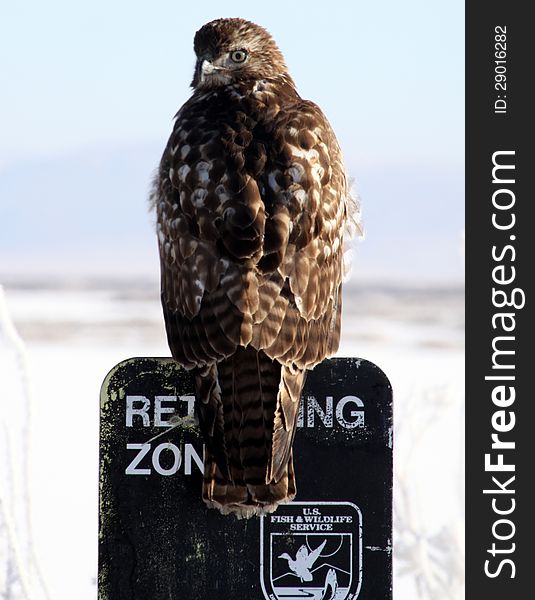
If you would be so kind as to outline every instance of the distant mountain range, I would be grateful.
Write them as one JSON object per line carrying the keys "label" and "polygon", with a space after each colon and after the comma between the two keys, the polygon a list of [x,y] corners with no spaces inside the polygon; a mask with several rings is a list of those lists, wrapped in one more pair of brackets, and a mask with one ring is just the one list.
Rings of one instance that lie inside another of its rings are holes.
{"label": "distant mountain range", "polygon": [[[0,274],[30,274],[69,273],[78,275],[101,274],[121,276],[146,275],[158,270],[157,245],[147,201],[151,177],[158,163],[163,147],[162,143],[140,143],[127,146],[108,146],[75,152],[69,155],[29,160],[12,164],[0,171]],[[358,245],[356,271],[363,277],[386,281],[392,280],[435,281],[462,279],[463,175],[461,168],[423,168],[419,165],[354,165],[349,161],[350,176],[356,177],[356,187],[362,199],[366,237],[365,243]]]}

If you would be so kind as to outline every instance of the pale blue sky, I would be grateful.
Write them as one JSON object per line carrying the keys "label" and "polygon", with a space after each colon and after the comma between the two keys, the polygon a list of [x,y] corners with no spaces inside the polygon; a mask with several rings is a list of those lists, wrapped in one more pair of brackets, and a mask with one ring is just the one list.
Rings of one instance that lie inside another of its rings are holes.
{"label": "pale blue sky", "polygon": [[[9,176],[27,162],[28,178],[36,165],[78,155],[106,153],[112,148],[153,148],[147,178],[170,132],[172,116],[188,96],[193,64],[192,37],[204,22],[222,16],[241,16],[260,23],[272,33],[283,52],[301,95],[317,102],[330,119],[340,141],[351,176],[355,178],[372,222],[367,224],[368,236],[378,229],[374,220],[388,211],[389,197],[395,205],[396,222],[386,223],[382,231],[409,231],[418,225],[418,215],[424,215],[422,225],[427,227],[434,217],[439,227],[449,220],[453,229],[447,233],[451,250],[460,238],[462,226],[462,191],[464,135],[464,4],[460,0],[350,1],[266,2],[205,0],[201,2],[157,1],[106,1],[29,0],[25,2],[4,2],[0,11],[0,168]],[[373,243],[360,251],[372,261],[383,253],[388,264],[388,248],[373,248]],[[443,195],[434,213],[430,208],[434,186]],[[3,191],[17,195],[21,183],[11,183]],[[415,180],[420,172],[426,183],[420,191]],[[448,258],[441,254],[442,266],[429,268],[447,269]],[[385,269],[398,270],[394,262]]]}
{"label": "pale blue sky", "polygon": [[268,27],[282,49],[302,95],[318,102],[326,110],[343,144],[348,161],[359,160],[372,161],[393,158],[426,160],[459,160],[462,149],[463,119],[463,3],[432,0],[319,2],[268,1],[261,4],[243,0],[187,2],[171,1],[114,1],[31,0],[3,4],[0,32],[2,48],[1,67],[2,110],[0,114],[2,137],[1,160],[59,152],[87,144],[162,139],[168,134],[171,115],[188,96],[193,63],[192,36],[202,23],[220,16],[243,16]]}

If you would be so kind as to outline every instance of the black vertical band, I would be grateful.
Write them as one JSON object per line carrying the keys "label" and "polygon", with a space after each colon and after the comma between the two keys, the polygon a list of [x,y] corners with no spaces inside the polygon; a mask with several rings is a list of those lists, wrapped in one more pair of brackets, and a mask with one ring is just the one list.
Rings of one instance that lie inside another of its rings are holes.
{"label": "black vertical band", "polygon": [[467,598],[521,598],[532,576],[532,567],[535,500],[533,480],[535,476],[535,396],[530,381],[533,370],[531,363],[533,326],[529,324],[535,266],[535,239],[530,216],[534,202],[531,179],[535,170],[532,86],[533,70],[532,21],[528,18],[526,2],[467,1],[466,18],[466,219],[467,316],[466,479],[467,499],[466,508]]}

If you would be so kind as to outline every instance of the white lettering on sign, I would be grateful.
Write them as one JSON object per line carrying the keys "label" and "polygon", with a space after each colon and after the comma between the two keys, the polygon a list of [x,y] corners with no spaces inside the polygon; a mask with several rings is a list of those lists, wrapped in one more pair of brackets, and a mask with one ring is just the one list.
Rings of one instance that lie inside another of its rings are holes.
{"label": "white lettering on sign", "polygon": [[[150,400],[144,396],[130,395],[132,396],[126,396],[126,427],[133,427],[133,417],[136,415],[141,417],[143,422],[143,426],[146,427],[150,425],[150,420],[148,412],[150,405]],[[138,408],[134,408],[136,404],[142,404]]]}
{"label": "white lettering on sign", "polygon": [[[185,475],[192,475],[194,463],[200,473],[204,473],[203,458],[204,447],[199,453],[191,443],[185,443],[180,447],[170,442],[166,442],[153,446],[149,443],[128,443],[126,447],[128,451],[137,451],[125,470],[125,475],[150,475],[154,472],[163,476],[172,476],[182,470]],[[174,395],[156,395],[153,399],[140,395],[126,395],[126,428],[136,426],[166,428],[176,427],[176,420],[181,415],[193,417],[195,397],[191,395],[178,396]],[[364,403],[358,396],[343,396],[336,404],[333,396],[326,396],[323,406],[313,395],[304,398],[299,410],[297,427],[313,428],[320,425],[326,428],[333,428],[335,423],[347,430],[365,426]],[[163,432],[154,437],[160,437]]]}
{"label": "white lettering on sign", "polygon": [[[184,471],[185,475],[191,475],[191,470],[192,460],[196,463],[198,468],[201,473],[204,473],[204,465],[203,460],[197,453],[194,448],[192,444],[186,444],[184,449],[185,459],[185,467]],[[204,447],[203,452],[204,454]]]}
{"label": "white lettering on sign", "polygon": [[333,396],[326,396],[326,408],[324,412],[314,396],[309,396],[307,399],[307,427],[313,428],[315,424],[315,414],[317,414],[325,427],[333,428]]}
{"label": "white lettering on sign", "polygon": [[[154,397],[153,416],[151,425],[151,400],[145,396],[131,395],[126,395],[126,427],[133,427],[136,423],[136,417],[141,419],[143,428],[152,426],[165,428],[173,426],[170,418],[164,416],[182,412],[176,408],[177,400],[186,404],[186,410],[185,415],[193,417],[195,397],[191,395],[175,396],[177,395],[159,395]],[[166,406],[167,403],[174,403],[174,406]]]}
{"label": "white lettering on sign", "polygon": [[138,466],[143,459],[148,453],[151,447],[150,444],[127,444],[127,450],[138,450],[138,453],[127,467],[125,471],[125,475],[150,475],[151,470],[146,468],[138,468]]}
{"label": "white lettering on sign", "polygon": [[175,412],[175,407],[166,407],[162,406],[163,402],[176,402],[177,396],[155,396],[154,421],[154,425],[157,427],[168,427],[172,425],[166,420],[162,420],[162,414],[171,414]]}
{"label": "white lettering on sign", "polygon": [[[324,427],[328,428],[332,428],[334,424],[334,417],[339,425],[346,429],[352,429],[365,426],[364,402],[359,397],[349,395],[340,399],[334,408],[334,398],[328,395],[325,400],[324,409],[314,395],[304,398],[300,406],[298,417],[297,426],[299,429],[305,427],[305,412],[306,414],[306,428],[314,428],[316,425],[316,415]],[[351,404],[355,406],[362,410],[349,410]]]}
{"label": "white lettering on sign", "polygon": [[344,415],[344,409],[347,404],[352,403],[358,407],[363,408],[364,404],[362,400],[355,396],[346,396],[340,400],[336,408],[336,417],[339,423],[344,427],[348,429],[351,429],[364,426],[364,411],[360,410],[350,410],[349,413],[353,420],[348,420]]}
{"label": "white lettering on sign", "polygon": [[[152,468],[157,473],[164,476],[169,476],[177,474],[183,464],[184,467],[184,475],[192,475],[192,464],[195,463],[200,473],[204,472],[203,460],[201,456],[204,451],[204,447],[200,456],[192,444],[188,443],[184,444],[183,452],[177,445],[170,442],[165,442],[158,445],[153,449],[150,443],[131,443],[127,444],[127,450],[135,450],[137,453],[125,469],[125,475],[152,475]],[[147,466],[152,463],[152,467]]]}
{"label": "white lettering on sign", "polygon": [[[152,457],[152,463],[157,473],[166,476],[173,475],[178,472],[182,461],[182,456],[180,450],[175,444],[167,442],[168,443],[163,443],[157,446],[154,451]],[[163,467],[160,461],[160,456],[164,450],[170,451],[173,455],[173,462],[171,466],[167,468]]]}
{"label": "white lettering on sign", "polygon": [[[348,395],[335,402],[333,396],[326,396],[324,405],[314,396],[306,396],[301,403],[298,416],[297,427],[315,428],[318,422],[326,428],[333,428],[335,421],[342,427],[346,429],[352,429],[365,426],[364,402],[358,396]],[[132,427],[137,423],[137,419],[141,419],[142,427],[151,427],[168,428],[173,426],[172,415],[178,414],[193,417],[195,399],[193,395],[174,396],[166,395],[158,395],[154,397],[154,405],[146,396],[126,396],[126,427]],[[185,411],[181,410],[176,401],[186,403]],[[173,406],[167,405],[173,402]]]}

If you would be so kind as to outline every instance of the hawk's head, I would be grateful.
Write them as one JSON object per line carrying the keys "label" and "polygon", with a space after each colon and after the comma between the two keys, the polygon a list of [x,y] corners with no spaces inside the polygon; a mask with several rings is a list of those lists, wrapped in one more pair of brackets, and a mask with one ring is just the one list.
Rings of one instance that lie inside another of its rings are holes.
{"label": "hawk's head", "polygon": [[240,18],[225,18],[212,21],[203,26],[196,34],[194,40],[194,48],[197,58],[192,87],[204,89],[217,87],[248,80],[256,80],[275,77],[283,75],[291,82],[283,56],[270,34],[262,27]]}

